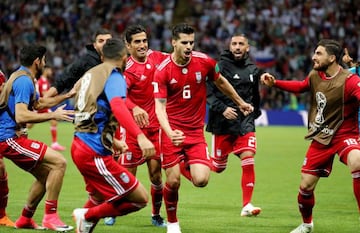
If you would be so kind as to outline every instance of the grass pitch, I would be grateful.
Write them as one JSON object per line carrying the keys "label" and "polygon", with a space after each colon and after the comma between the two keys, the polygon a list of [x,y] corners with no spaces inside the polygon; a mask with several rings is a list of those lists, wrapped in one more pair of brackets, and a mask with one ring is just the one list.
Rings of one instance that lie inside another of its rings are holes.
{"label": "grass pitch", "polygon": [[[241,203],[241,190],[240,185],[241,169],[239,160],[234,156],[230,156],[227,169],[221,174],[213,173],[207,188],[195,188],[186,179],[182,179],[179,202],[178,216],[183,233],[287,233],[301,223],[301,219],[297,206],[297,196],[300,179],[300,168],[309,142],[303,139],[307,129],[300,127],[257,127],[257,134],[256,177],[256,184],[253,199],[253,204],[262,208],[262,213],[257,217],[240,217]],[[316,204],[314,212],[315,233],[353,233],[360,232],[360,225],[356,202],[352,190],[352,181],[348,168],[335,159],[333,172],[329,178],[321,179],[315,192]],[[82,177],[77,170],[71,159],[70,148],[73,132],[73,126],[68,123],[59,123],[58,128],[58,138],[60,143],[66,146],[67,150],[63,153],[68,161],[68,165],[59,201],[59,214],[67,224],[74,225],[71,215],[73,209],[82,206],[87,198]],[[151,208],[150,203],[147,207],[135,213],[118,218],[114,226],[105,226],[101,220],[94,232],[99,233],[115,232],[128,233],[149,233],[166,232],[166,229],[153,227],[150,221],[150,214]],[[9,177],[10,192],[7,213],[14,221],[19,216],[24,205],[30,185],[33,179],[29,174],[14,166],[9,160],[5,160]],[[49,123],[42,123],[34,126],[30,131],[29,136],[50,144],[50,134]],[[146,164],[138,169],[138,178],[145,186],[149,187]],[[44,200],[39,206],[34,218],[40,225],[44,210]],[[33,230],[18,230],[10,228],[0,227],[0,233],[16,232],[37,232]],[[166,217],[164,207],[162,207],[161,214]]]}

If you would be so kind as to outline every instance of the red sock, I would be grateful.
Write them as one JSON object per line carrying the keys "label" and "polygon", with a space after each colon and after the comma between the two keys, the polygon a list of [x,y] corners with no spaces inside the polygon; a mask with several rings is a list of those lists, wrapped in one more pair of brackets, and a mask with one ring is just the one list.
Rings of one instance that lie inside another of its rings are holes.
{"label": "red sock", "polygon": [[170,188],[170,186],[166,183],[164,188],[163,190],[164,200],[166,208],[168,222],[173,223],[178,221],[177,216],[177,211],[178,195],[178,191],[179,187],[175,189]]}
{"label": "red sock", "polygon": [[139,210],[146,206],[146,203],[123,202],[122,202],[104,202],[104,203],[88,209],[87,213],[85,214],[85,218],[87,221],[96,222],[101,218],[108,217],[122,216]]}
{"label": "red sock", "polygon": [[243,197],[243,206],[244,206],[251,202],[255,181],[254,161],[254,159],[252,156],[246,156],[248,157],[244,157],[241,161],[242,171],[242,178],[241,182]]}
{"label": "red sock", "polygon": [[22,216],[29,218],[32,218],[36,210],[36,206],[35,208],[31,208],[26,205],[23,209],[22,212]]}
{"label": "red sock", "polygon": [[57,212],[58,201],[56,200],[46,200],[45,203],[45,214],[53,214]]}
{"label": "red sock", "polygon": [[298,197],[299,210],[302,216],[304,224],[305,223],[311,223],[312,221],[312,211],[315,204],[315,199],[314,195],[313,190],[307,191],[300,188],[299,192]]}
{"label": "red sock", "polygon": [[57,142],[57,127],[55,126],[51,126],[50,128],[52,140],[53,143]]}
{"label": "red sock", "polygon": [[159,215],[161,206],[162,205],[163,193],[163,185],[161,184],[159,185],[151,184],[151,188],[152,206],[152,214],[155,215]]}
{"label": "red sock", "polygon": [[3,177],[0,177],[0,218],[4,217],[6,214],[6,209],[8,201],[8,195],[9,191],[8,184],[7,174],[5,173]]}
{"label": "red sock", "polygon": [[186,162],[182,161],[179,163],[180,169],[180,171],[183,176],[187,179],[192,182],[192,177],[190,172],[190,168],[188,164]]}
{"label": "red sock", "polygon": [[352,172],[353,184],[353,189],[355,197],[357,201],[359,213],[360,211],[360,172],[359,170],[357,171]]}

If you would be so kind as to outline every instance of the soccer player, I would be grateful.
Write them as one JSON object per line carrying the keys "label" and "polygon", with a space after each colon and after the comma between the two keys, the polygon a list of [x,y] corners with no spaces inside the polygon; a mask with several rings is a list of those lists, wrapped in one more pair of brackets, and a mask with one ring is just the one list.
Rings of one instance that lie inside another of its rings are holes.
{"label": "soccer player", "polygon": [[261,78],[261,82],[270,87],[274,86],[283,90],[298,93],[309,91],[311,96],[311,103],[308,115],[308,133],[305,138],[311,140],[301,171],[301,179],[298,197],[299,210],[302,216],[303,223],[290,233],[308,233],[313,232],[314,225],[313,220],[313,208],[315,204],[315,200],[314,191],[318,182],[321,177],[328,177],[331,173],[334,156],[337,154],[341,162],[348,166],[353,180],[353,189],[359,212],[360,212],[360,145],[358,141],[359,134],[358,121],[358,116],[360,96],[359,77],[342,68],[338,62],[341,58],[342,50],[341,44],[336,41],[327,39],[323,39],[318,43],[313,56],[312,55],[313,68],[308,75],[303,81],[294,81],[276,80],[274,76],[268,75]]}
{"label": "soccer player", "polygon": [[180,184],[180,162],[184,161],[182,164],[184,176],[191,180],[194,186],[199,187],[205,187],[209,180],[211,164],[204,135],[204,125],[206,106],[206,80],[214,81],[219,89],[228,95],[245,114],[249,113],[254,109],[251,105],[244,102],[225,78],[221,76],[216,68],[216,61],[205,54],[193,50],[194,46],[195,33],[194,28],[184,23],[174,25],[172,32],[172,40],[173,52],[160,64],[155,72],[154,79],[155,107],[157,116],[164,133],[161,135],[162,157],[162,166],[165,170],[166,177],[166,181],[163,193],[167,214],[167,233],[181,233],[177,215],[178,192]]}
{"label": "soccer player", "polygon": [[[60,153],[46,146],[45,143],[27,138],[26,127],[26,123],[35,123],[47,121],[52,119],[61,120],[72,121],[73,110],[64,110],[64,105],[49,113],[38,113],[32,110],[37,110],[51,107],[56,105],[68,98],[72,97],[73,93],[66,94],[57,96],[53,98],[38,98],[36,92],[34,83],[36,78],[40,76],[45,65],[45,58],[46,48],[38,45],[31,44],[22,48],[19,55],[21,65],[19,69],[12,74],[2,90],[0,97],[0,104],[1,108],[0,115],[0,154],[14,162],[17,166],[35,176],[35,181],[31,186],[27,202],[20,216],[15,223],[15,228],[28,228],[35,229],[46,228],[56,231],[65,231],[72,230],[73,227],[67,225],[61,221],[57,213],[58,199],[61,188],[66,167],[66,160]],[[45,214],[42,220],[42,227],[38,226],[32,218],[39,203],[46,193],[45,210]]]}
{"label": "soccer player", "polygon": [[260,104],[259,81],[262,73],[250,59],[249,56],[250,47],[246,36],[242,34],[236,34],[231,37],[229,48],[222,53],[219,60],[218,65],[221,74],[227,79],[237,92],[246,102],[251,103],[254,107],[254,112],[246,116],[240,112],[234,102],[220,91],[213,82],[207,82],[207,101],[209,105],[209,118],[206,130],[213,133],[212,142],[212,161],[213,171],[220,173],[225,170],[227,165],[228,155],[232,152],[241,159],[242,175],[241,182],[243,206],[240,216],[256,216],[261,212],[261,208],[252,206],[251,201],[255,183],[254,157],[256,150],[255,119],[261,115]]}
{"label": "soccer player", "polygon": [[124,74],[126,78],[127,88],[127,95],[126,104],[132,111],[134,119],[141,128],[143,132],[155,146],[156,152],[155,156],[145,159],[142,154],[135,137],[128,133],[126,135],[126,143],[129,148],[126,152],[121,155],[119,159],[119,163],[130,171],[135,176],[138,168],[136,167],[144,163],[147,164],[151,185],[152,211],[152,222],[153,226],[166,227],[166,223],[160,215],[160,209],[162,204],[163,194],[163,187],[161,169],[159,138],[160,125],[155,114],[155,106],[153,86],[153,75],[157,65],[168,55],[161,52],[152,50],[148,48],[148,40],[146,30],[142,25],[132,25],[127,28],[125,32],[125,38],[126,46],[130,55],[128,59],[126,68]]}
{"label": "soccer player", "polygon": [[[6,209],[8,201],[8,195],[9,191],[7,174],[5,164],[3,160],[3,157],[0,153],[0,226],[13,227],[15,226],[13,221],[8,217],[6,213]],[[6,78],[3,72],[0,69],[0,94],[6,81]]]}
{"label": "soccer player", "polygon": [[[43,97],[45,92],[50,89],[50,85],[53,79],[53,71],[51,67],[47,66],[44,69],[42,74],[36,83],[36,88],[41,98],[42,97]],[[51,148],[58,151],[64,151],[66,148],[58,143],[57,140],[57,121],[55,120],[50,120],[50,127],[51,137],[52,141]],[[38,110],[39,113],[47,112],[52,111],[49,109]]]}
{"label": "soccer player", "polygon": [[113,146],[117,147],[117,141],[112,138],[118,125],[117,122],[136,138],[144,157],[152,156],[156,153],[154,146],[136,124],[127,108],[123,99],[126,95],[126,82],[121,72],[125,67],[127,59],[127,51],[123,41],[116,39],[108,39],[103,48],[104,62],[88,71],[75,85],[74,90],[76,90],[75,107],[76,112],[75,119],[75,134],[71,149],[72,159],[83,176],[86,184],[86,189],[89,194],[89,198],[84,207],[75,209],[72,214],[76,222],[76,231],[83,233],[92,232],[100,218],[122,216],[137,211],[146,206],[148,199],[146,190],[130,172],[113,159]]}
{"label": "soccer player", "polygon": [[57,94],[67,90],[70,90],[74,85],[83,75],[86,71],[102,62],[101,58],[102,50],[103,46],[108,39],[112,38],[112,35],[109,30],[101,28],[95,32],[92,44],[86,45],[86,49],[87,53],[76,60],[65,68],[63,72],[60,77],[55,80],[52,85],[48,91],[44,93],[45,97],[51,96],[55,96]]}

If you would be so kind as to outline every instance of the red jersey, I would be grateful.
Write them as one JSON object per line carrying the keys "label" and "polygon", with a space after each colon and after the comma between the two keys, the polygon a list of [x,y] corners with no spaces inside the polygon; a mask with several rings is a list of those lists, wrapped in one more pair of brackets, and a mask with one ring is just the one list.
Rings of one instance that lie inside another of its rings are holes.
{"label": "red jersey", "polygon": [[42,76],[37,80],[36,85],[36,87],[38,92],[41,97],[43,96],[44,92],[46,92],[50,87],[50,81],[49,83],[48,79],[43,76]]}
{"label": "red jersey", "polygon": [[149,124],[148,128],[159,127],[159,123],[157,117],[155,113],[154,90],[153,85],[153,78],[156,67],[169,55],[158,51],[154,51],[149,49],[147,53],[147,58],[145,62],[141,63],[130,57],[127,62],[126,68],[124,73],[127,85],[127,97],[130,101],[144,109],[148,113],[149,117]]}
{"label": "red jersey", "polygon": [[0,70],[0,86],[4,83],[6,82],[6,78],[3,72]]}
{"label": "red jersey", "polygon": [[155,85],[155,90],[154,92],[155,98],[163,98],[167,99],[166,110],[169,122],[173,129],[188,130],[202,128],[204,124],[206,109],[206,80],[214,81],[219,77],[219,73],[215,69],[216,65],[216,61],[205,54],[200,52],[193,51],[191,59],[186,65],[181,66],[176,64],[172,59],[170,55],[160,64],[154,75]]}
{"label": "red jersey", "polygon": [[[337,137],[347,135],[359,135],[358,124],[358,116],[360,96],[360,80],[358,76],[354,74],[347,78],[345,83],[344,98],[344,120],[339,128],[333,137]],[[302,81],[292,81],[276,80],[275,86],[286,91],[297,93],[305,92],[310,90],[309,76]],[[326,81],[326,76],[323,72],[319,72],[320,77]],[[332,103],[326,103],[329,105]]]}

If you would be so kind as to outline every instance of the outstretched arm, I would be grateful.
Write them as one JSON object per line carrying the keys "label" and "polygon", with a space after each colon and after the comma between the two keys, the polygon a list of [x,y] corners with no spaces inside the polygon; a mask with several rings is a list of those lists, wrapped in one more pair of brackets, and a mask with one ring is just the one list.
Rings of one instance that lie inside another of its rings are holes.
{"label": "outstretched arm", "polygon": [[310,86],[309,85],[309,78],[307,77],[302,81],[298,81],[290,80],[292,81],[284,80],[276,80],[276,78],[272,75],[268,73],[263,73],[260,78],[262,84],[267,86],[270,87],[274,86],[285,91],[291,92],[294,93],[301,93],[309,90]]}

